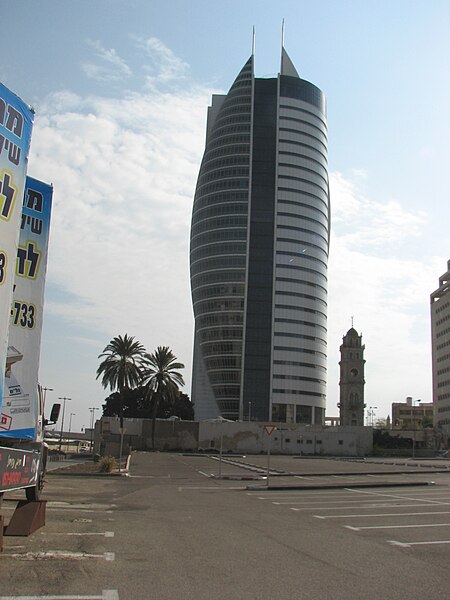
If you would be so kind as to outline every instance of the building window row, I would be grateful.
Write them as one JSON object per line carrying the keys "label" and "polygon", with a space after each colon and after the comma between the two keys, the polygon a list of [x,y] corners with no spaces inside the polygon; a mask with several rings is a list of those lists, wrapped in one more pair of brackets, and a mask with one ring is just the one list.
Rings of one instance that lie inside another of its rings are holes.
{"label": "building window row", "polygon": [[242,191],[232,190],[230,191],[224,191],[204,196],[200,196],[196,194],[194,206],[194,213],[202,208],[216,205],[226,205],[229,203],[241,202],[248,205],[248,191]]}
{"label": "building window row", "polygon": [[[278,198],[278,205],[287,205],[305,208],[318,211],[323,215],[328,216],[328,203],[323,199],[316,195],[313,194],[309,195],[308,193],[308,197],[311,197],[313,204],[299,201],[282,198]],[[319,201],[325,210],[320,210],[316,205],[318,201]],[[302,197],[305,196],[304,192],[299,192]]]}
{"label": "building window row", "polygon": [[243,134],[235,135],[224,134],[220,137],[213,140],[208,139],[205,155],[209,155],[210,152],[219,148],[223,148],[229,146],[239,145],[250,144],[250,135],[247,133]]}
{"label": "building window row", "polygon": [[450,411],[450,405],[449,405],[442,407],[438,408],[438,413],[440,413]]}
{"label": "building window row", "polygon": [[300,306],[296,304],[296,305],[281,304],[277,303],[275,305],[275,309],[292,310],[296,311],[297,312],[302,312],[311,314],[315,314],[323,316],[326,319],[325,315],[319,311],[305,307]]}
{"label": "building window row", "polygon": [[297,348],[282,346],[274,346],[274,351],[287,352],[302,353],[311,355],[315,355],[325,359],[327,358],[327,354],[319,351],[301,348]]}
{"label": "building window row", "polygon": [[287,389],[272,389],[272,393],[283,394],[298,395],[311,396],[316,397],[325,398],[325,394],[307,391]]}
{"label": "building window row", "polygon": [[248,189],[249,184],[248,179],[239,179],[235,180],[225,179],[216,182],[200,185],[197,188],[198,195],[201,197],[212,192],[220,190],[229,189]]}
{"label": "building window row", "polygon": [[446,394],[442,394],[438,395],[437,399],[438,401],[439,402],[443,400],[449,399],[450,397],[450,393],[444,393]]}
{"label": "building window row", "polygon": [[220,298],[234,296],[244,296],[245,292],[245,288],[243,284],[232,284],[228,285],[218,285],[196,288],[194,291],[195,300],[197,301],[216,296],[214,297]]}
{"label": "building window row", "polygon": [[216,342],[206,341],[201,343],[203,356],[206,358],[207,357],[213,356],[217,357],[227,355],[232,355],[241,354],[242,350],[242,342],[232,341],[224,342],[220,343]]}
{"label": "building window row", "polygon": [[247,214],[248,210],[248,201],[243,202],[228,202],[225,204],[216,204],[212,206],[205,206],[194,211],[195,219],[202,220],[213,217],[226,216],[231,214],[236,215]]}
{"label": "building window row", "polygon": [[[283,123],[287,126],[289,126],[289,123],[298,123],[302,125],[307,125],[305,126],[310,127],[318,132],[318,137],[323,137],[326,143],[328,142],[327,133],[323,129],[323,128],[307,121],[297,118],[289,116],[280,115],[280,123]],[[299,130],[302,134],[305,131],[303,127],[300,127]]]}
{"label": "building window row", "polygon": [[226,314],[220,313],[214,313],[212,314],[202,315],[197,318],[197,331],[203,330],[207,328],[215,327],[220,326],[243,326],[243,313],[230,313]]}
{"label": "building window row", "polygon": [[211,357],[205,359],[205,364],[206,368],[210,371],[214,369],[219,369],[234,368],[241,369],[241,356],[230,357],[226,357]]}
{"label": "building window row", "polygon": [[198,260],[196,264],[191,265],[191,271],[192,275],[210,270],[214,270],[218,268],[225,268],[238,267],[245,268],[246,264],[246,256],[227,256],[225,257],[221,257],[205,259]]}
{"label": "building window row", "polygon": [[[314,213],[318,213],[319,217],[323,217],[326,222],[328,222],[328,211],[323,210],[319,207],[306,203],[279,199],[278,202],[278,206],[281,207],[281,205],[292,206],[305,209]],[[286,212],[288,213],[278,213],[284,215],[294,215],[298,218],[306,218],[302,214],[298,215],[297,213]],[[325,208],[327,206],[323,203]]]}
{"label": "building window row", "polygon": [[[326,225],[316,219],[313,218],[286,212],[279,212],[277,216],[282,217],[287,217],[290,219],[296,219],[312,223],[316,226],[320,227],[322,229],[328,234],[328,229]],[[323,218],[327,221],[327,217]]]}
{"label": "building window row", "polygon": [[193,263],[205,257],[222,256],[237,254],[245,254],[246,250],[246,242],[237,243],[230,242],[226,243],[218,243],[203,245],[192,250],[191,251],[191,259]]}
{"label": "building window row", "polygon": [[208,169],[206,172],[202,168],[202,173],[198,179],[198,183],[197,186],[200,187],[206,183],[212,181],[217,181],[221,179],[226,179],[240,177],[249,177],[249,166],[244,166],[242,167],[236,167],[220,168],[212,170]]}
{"label": "building window row", "polygon": [[[300,231],[303,233],[309,233],[318,237],[321,237],[328,245],[328,228],[324,225],[318,221],[314,219],[309,219],[306,217],[298,217],[305,221],[309,221],[316,224],[320,226],[320,227],[325,233],[325,235],[320,235],[320,233],[310,229],[306,229],[303,227],[298,227],[294,225],[286,225],[283,223],[277,223],[277,227],[278,231],[282,230],[291,231]],[[293,216],[289,213],[285,213],[290,217]]]}
{"label": "building window row", "polygon": [[243,159],[249,160],[250,144],[248,143],[246,144],[243,143],[239,144],[229,144],[219,147],[215,149],[210,149],[206,150],[203,158],[202,167],[207,166],[209,162],[221,157],[229,156],[230,157],[234,156],[239,157]]}
{"label": "building window row", "polygon": [[[304,149],[309,152],[313,155],[317,155],[318,159],[322,159],[328,165],[327,152],[325,148],[325,152],[315,147],[310,144],[296,140],[288,139],[284,138],[279,140],[279,143],[289,145],[295,146],[295,148],[300,148]],[[314,140],[317,138],[313,138]]]}
{"label": "building window row", "polygon": [[[322,166],[320,169],[312,169],[304,166],[300,164],[290,163],[285,163],[279,162],[278,166],[290,169],[307,174],[311,174],[312,178],[307,179],[285,174],[280,172],[279,175],[279,179],[283,179],[290,178],[304,182],[310,184],[314,181],[315,178],[320,178],[328,187],[328,180],[325,169],[324,170]],[[322,170],[325,172],[325,177],[320,171]]]}
{"label": "building window row", "polygon": [[447,367],[443,369],[438,370],[437,373],[438,376],[450,372],[450,366]]}
{"label": "building window row", "polygon": [[238,110],[233,114],[229,114],[230,109],[235,109],[236,107],[236,105],[223,112],[221,111],[214,123],[214,129],[217,130],[225,126],[236,124],[248,124],[250,120],[251,116],[251,107],[248,107],[247,110]]}
{"label": "building window row", "polygon": [[316,238],[321,241],[323,241],[325,246],[328,248],[328,239],[327,235],[323,235],[317,232],[311,230],[296,226],[281,224],[277,224],[277,232],[280,233],[283,231],[294,231],[308,234],[312,237]]}
{"label": "building window row", "polygon": [[325,130],[327,130],[327,123],[322,117],[311,111],[301,107],[293,106],[280,103],[280,109],[285,109],[290,111],[294,111],[306,114],[311,116],[319,121]]}
{"label": "building window row", "polygon": [[445,342],[436,346],[436,350],[439,350],[448,346],[450,346],[450,340],[449,340]]}
{"label": "building window row", "polygon": [[242,270],[238,271],[226,269],[221,271],[215,271],[207,273],[201,273],[192,277],[191,283],[193,288],[196,289],[213,284],[225,282],[230,283],[237,283],[244,282],[246,276],[245,271]]}
{"label": "building window row", "polygon": [[236,114],[245,113],[251,114],[251,100],[249,95],[247,101],[243,102],[236,102],[229,106],[225,108],[221,107],[220,112],[220,116]]}
{"label": "building window row", "polygon": [[435,314],[437,314],[441,312],[447,308],[449,308],[450,304],[448,301],[441,306],[435,310]]}
{"label": "building window row", "polygon": [[[280,184],[286,180],[292,181],[299,182],[312,186],[316,186],[320,188],[324,193],[328,193],[328,184],[327,180],[323,179],[323,186],[316,181],[313,181],[312,178],[307,179],[305,178],[299,177],[292,175],[282,174],[280,173],[278,177],[278,182]],[[317,177],[321,177],[319,175],[315,174]]]}
{"label": "building window row", "polygon": [[302,339],[311,341],[322,344],[324,346],[328,345],[327,344],[326,340],[324,340],[316,336],[310,336],[301,334],[282,332],[275,332],[274,337],[292,338],[297,339]]}
{"label": "building window row", "polygon": [[275,360],[273,361],[274,365],[287,366],[301,367],[304,368],[316,369],[326,373],[327,371],[326,367],[312,363],[301,362],[297,361],[291,361]]}
{"label": "building window row", "polygon": [[[313,140],[317,145],[321,146],[324,150],[324,156],[326,159],[327,151],[327,145],[321,140],[318,137],[304,131],[301,131],[297,129],[286,127],[280,127],[279,130],[280,134],[279,141],[281,143],[285,143],[291,140],[282,137],[283,133],[297,134],[296,135],[302,138],[309,138]],[[307,145],[313,149],[316,149],[315,146],[311,146]]]}
{"label": "building window row", "polygon": [[325,270],[327,267],[327,263],[319,258],[306,254],[300,252],[296,253],[290,251],[286,251],[278,250],[276,252],[276,256],[286,256],[290,257],[294,260],[297,258],[301,258],[302,262],[304,260],[319,263],[324,266]]}
{"label": "building window row", "polygon": [[450,378],[449,380],[445,380],[437,384],[437,388],[440,388],[448,386],[450,383]]}
{"label": "building window row", "polygon": [[[312,163],[311,167],[315,166],[319,168],[319,170],[324,172],[327,177],[327,161],[323,159],[324,160],[319,160],[309,155],[298,152],[289,151],[280,149],[278,155],[280,161],[284,157],[292,157],[296,159],[300,159],[308,163]],[[296,163],[279,163],[285,166],[291,166]],[[317,172],[317,169],[312,169],[316,172]]]}
{"label": "building window row", "polygon": [[[295,297],[304,299],[309,300],[315,303],[320,303],[322,306],[327,307],[327,302],[320,298],[297,292],[286,291],[280,290],[275,291],[275,297],[288,296]],[[320,311],[317,312],[324,314]],[[297,284],[299,282],[296,280]],[[314,308],[310,310],[315,310]]]}
{"label": "building window row", "polygon": [[[276,282],[283,282],[293,284],[298,284],[317,289],[324,293],[326,295],[328,290],[319,284],[304,280],[300,280],[295,278],[285,277],[276,277]],[[288,295],[298,296],[296,292],[282,292]],[[305,298],[313,299],[306,295]]]}
{"label": "building window row", "polygon": [[314,191],[310,191],[311,184],[309,183],[303,187],[299,186],[294,187],[285,187],[278,182],[277,189],[279,200],[290,200],[299,196],[301,200],[303,200],[311,198],[312,203],[316,204],[319,202],[324,205],[328,213],[328,191],[326,192],[321,188],[315,188]]}
{"label": "building window row", "polygon": [[302,381],[315,383],[323,385],[327,384],[325,380],[321,379],[306,377],[292,375],[288,375],[276,374],[277,375],[273,375],[273,379],[285,380],[296,381]]}
{"label": "building window row", "polygon": [[445,361],[449,359],[450,359],[450,353],[446,353],[448,354],[443,355],[438,358],[437,359],[437,363]]}
{"label": "building window row", "polygon": [[444,335],[448,334],[450,331],[450,327],[445,329],[444,329],[436,333],[435,338],[438,338],[443,336]]}
{"label": "building window row", "polygon": [[313,274],[315,277],[319,278],[324,281],[327,282],[327,278],[324,274],[317,270],[304,267],[298,266],[294,264],[278,264],[277,262],[277,268],[282,269],[286,269],[299,271],[306,272]]}
{"label": "building window row", "polygon": [[450,320],[450,313],[442,318],[436,321],[435,326],[437,326],[448,320]]}
{"label": "building window row", "polygon": [[246,244],[247,234],[246,230],[242,225],[239,229],[238,227],[230,228],[214,229],[211,231],[202,225],[198,229],[197,233],[191,237],[191,252],[202,246],[208,246],[212,244],[216,244],[222,242],[226,242],[241,241]]}
{"label": "building window row", "polygon": [[244,123],[246,124],[225,125],[218,127],[214,127],[213,131],[208,139],[208,142],[213,142],[225,135],[231,135],[240,133],[243,134],[250,134],[251,128],[250,123]]}
{"label": "building window row", "polygon": [[296,238],[277,237],[276,240],[278,242],[292,244],[305,248],[312,248],[314,251],[319,252],[324,255],[328,258],[328,254],[327,250],[316,244],[310,242],[306,242],[302,240],[294,239]]}
{"label": "building window row", "polygon": [[309,327],[327,332],[327,328],[323,326],[318,324],[306,321],[298,320],[294,319],[276,318],[274,319],[275,323],[286,323],[300,325],[307,327]]}
{"label": "building window row", "polygon": [[197,214],[195,224],[193,224],[191,237],[195,237],[197,234],[205,231],[208,232],[212,229],[223,229],[233,227],[238,227],[242,228],[247,226],[247,214],[239,214],[235,215],[213,216],[208,217],[205,215],[200,218]]}

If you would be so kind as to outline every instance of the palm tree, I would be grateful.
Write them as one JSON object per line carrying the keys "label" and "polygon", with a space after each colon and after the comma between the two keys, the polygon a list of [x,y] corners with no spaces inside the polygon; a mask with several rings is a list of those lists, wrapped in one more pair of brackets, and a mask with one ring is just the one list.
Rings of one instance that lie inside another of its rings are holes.
{"label": "palm tree", "polygon": [[125,334],[124,337],[120,336],[113,338],[97,358],[105,358],[100,364],[97,370],[96,378],[101,377],[101,382],[104,388],[110,387],[111,391],[118,390],[119,394],[119,408],[120,426],[123,430],[123,403],[125,390],[130,389],[139,384],[142,376],[141,371],[141,362],[145,353],[145,349],[140,342],[134,340],[134,337]]}
{"label": "palm tree", "polygon": [[184,364],[177,362],[177,358],[167,346],[159,346],[153,354],[145,354],[142,364],[142,382],[146,387],[149,398],[153,399],[152,432],[152,448],[155,449],[155,433],[156,417],[161,400],[171,403],[175,401],[179,394],[179,386],[184,386],[184,380],[182,374],[177,371],[184,368]]}

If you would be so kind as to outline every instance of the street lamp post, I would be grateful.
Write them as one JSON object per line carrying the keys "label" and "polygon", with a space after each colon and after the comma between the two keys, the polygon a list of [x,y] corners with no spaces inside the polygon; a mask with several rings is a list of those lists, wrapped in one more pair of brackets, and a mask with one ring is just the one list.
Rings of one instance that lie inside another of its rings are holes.
{"label": "street lamp post", "polygon": [[91,417],[90,428],[91,429],[90,434],[90,443],[91,451],[93,454],[93,437],[94,421],[94,417],[95,411],[99,410],[99,408],[92,407],[88,409],[91,413]]}
{"label": "street lamp post", "polygon": [[65,409],[65,405],[66,401],[70,401],[71,399],[72,398],[64,397],[60,397],[57,399],[63,400],[63,409],[61,423],[60,436],[59,449],[59,453],[61,453],[62,449],[62,443],[63,431],[64,421]]}
{"label": "street lamp post", "polygon": [[413,460],[415,458],[416,440],[416,421],[415,416],[416,416],[414,403],[416,402],[420,403],[422,399],[416,399],[416,400],[411,398],[412,403],[412,407],[413,427],[413,439],[412,456]]}
{"label": "street lamp post", "polygon": [[378,407],[374,406],[370,406],[368,411],[367,418],[367,423],[368,427],[370,425],[373,427],[375,411]]}
{"label": "street lamp post", "polygon": [[46,401],[46,395],[47,391],[54,391],[54,388],[42,387],[43,395],[43,414],[44,412]]}
{"label": "street lamp post", "polygon": [[[75,416],[75,413],[70,413],[69,423],[69,427],[68,431],[69,437],[70,439],[71,428],[72,416]],[[66,449],[68,450],[70,441],[69,439],[68,442],[66,445]]]}

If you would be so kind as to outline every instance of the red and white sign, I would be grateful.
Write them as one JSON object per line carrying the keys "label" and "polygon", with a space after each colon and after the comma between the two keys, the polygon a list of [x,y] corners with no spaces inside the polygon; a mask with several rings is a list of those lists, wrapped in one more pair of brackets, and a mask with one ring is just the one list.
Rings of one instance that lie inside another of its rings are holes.
{"label": "red and white sign", "polygon": [[266,434],[270,437],[273,432],[274,431],[278,428],[276,426],[268,425],[267,425],[263,427]]}

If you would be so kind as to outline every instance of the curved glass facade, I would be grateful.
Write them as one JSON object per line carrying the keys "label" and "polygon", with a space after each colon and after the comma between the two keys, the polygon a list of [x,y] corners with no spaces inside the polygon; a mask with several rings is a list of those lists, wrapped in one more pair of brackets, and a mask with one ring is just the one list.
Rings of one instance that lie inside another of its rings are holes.
{"label": "curved glass facade", "polygon": [[[214,416],[216,408],[224,418],[238,419],[239,412],[245,294],[245,275],[246,269],[248,204],[253,68],[253,61],[250,57],[237,77],[226,97],[214,97],[208,116],[208,128],[205,152],[199,173],[192,215],[190,260],[191,268],[191,283],[195,323],[196,352],[194,358],[194,371],[198,362],[202,363],[203,379],[208,378],[206,403],[210,403],[210,411],[205,407],[205,416]],[[202,390],[197,390],[196,396],[201,398]],[[194,372],[194,385],[198,378]]]}
{"label": "curved glass facade", "polygon": [[220,416],[231,419],[277,420],[295,422],[322,422],[325,408],[327,307],[327,269],[329,238],[329,196],[327,162],[327,132],[324,95],[316,86],[297,77],[292,65],[276,79],[254,79],[252,56],[244,66],[226,96],[214,96],[208,114],[206,145],[199,173],[193,207],[190,255],[192,296],[195,320],[195,337],[192,397],[198,420]]}

